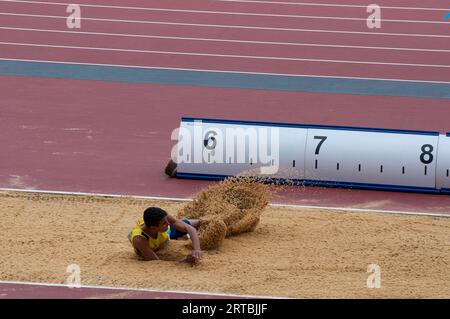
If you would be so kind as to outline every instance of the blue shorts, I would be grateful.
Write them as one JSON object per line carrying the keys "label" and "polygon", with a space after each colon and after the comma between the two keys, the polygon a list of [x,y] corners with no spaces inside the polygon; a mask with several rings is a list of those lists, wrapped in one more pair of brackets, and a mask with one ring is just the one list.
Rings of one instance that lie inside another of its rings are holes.
{"label": "blue shorts", "polygon": [[[172,226],[170,228],[170,233],[169,235],[171,240],[174,239],[176,240],[177,239],[186,235],[188,233],[181,232],[177,230]],[[185,219],[181,220],[185,223],[189,225],[191,225],[190,221],[189,220],[185,218]]]}

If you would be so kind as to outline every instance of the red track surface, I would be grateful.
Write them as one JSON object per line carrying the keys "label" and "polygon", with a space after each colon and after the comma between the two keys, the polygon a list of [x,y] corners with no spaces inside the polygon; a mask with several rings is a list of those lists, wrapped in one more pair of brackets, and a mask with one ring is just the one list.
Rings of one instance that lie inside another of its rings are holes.
{"label": "red track surface", "polygon": [[0,299],[86,299],[172,299],[234,299],[239,298],[234,296],[227,296],[204,294],[196,294],[180,292],[170,292],[150,291],[127,289],[115,289],[95,287],[96,288],[71,288],[63,286],[45,286],[37,284],[2,283],[0,283]]}
{"label": "red track surface", "polygon": [[[0,187],[177,197],[188,197],[204,186],[206,182],[168,179],[162,173],[174,142],[170,140],[170,132],[177,127],[182,116],[408,129],[450,131],[448,100],[335,94],[322,94],[235,89],[224,89],[15,77],[2,76],[1,81],[0,119],[2,155],[0,159]],[[39,60],[252,72],[280,73],[450,82],[450,24],[442,21],[446,10],[382,9],[382,20],[416,20],[442,23],[383,21],[381,30],[368,30],[365,23],[367,1],[349,0],[345,4],[361,4],[362,8],[222,2],[200,0],[180,1],[126,0],[117,5],[138,7],[287,15],[356,18],[360,20],[221,14],[82,7],[82,17],[118,20],[138,20],[142,22],[83,20],[80,32],[124,34],[128,36],[69,33],[65,24],[66,6],[0,2],[0,41],[14,44],[0,44],[0,58]],[[291,188],[276,196],[275,202],[320,206],[349,207],[426,212],[449,212],[450,196],[317,188]],[[35,297],[63,297],[58,289],[19,288],[1,285],[0,297]],[[431,1],[379,0],[377,4],[395,7],[423,7],[448,9],[448,1]],[[68,297],[153,297],[132,292],[100,292],[72,290]],[[252,58],[180,55],[181,53],[252,56]],[[198,40],[158,38],[154,36],[202,38]],[[55,46],[100,48],[95,50],[47,47]],[[169,51],[174,53],[131,52],[129,50]],[[22,16],[26,14],[64,17],[60,18]],[[297,59],[334,60],[329,62],[301,61]],[[335,46],[359,46],[379,48],[344,48]],[[270,44],[256,43],[247,41],[278,42]],[[327,0],[326,3],[343,4],[336,0]],[[230,41],[207,41],[203,39],[234,40]],[[395,65],[391,63],[412,64],[416,66]],[[94,4],[112,4],[105,0]],[[77,3],[90,4],[90,0],[84,0]]]}
{"label": "red track surface", "polygon": [[[205,88],[195,87],[176,87],[157,85],[116,83],[36,78],[5,77],[0,80],[4,90],[2,99],[4,103],[0,111],[0,125],[4,131],[0,137],[3,153],[0,169],[1,187],[48,189],[52,190],[177,197],[188,197],[207,183],[198,181],[169,179],[164,175],[163,170],[175,142],[170,140],[172,130],[178,127],[180,117],[185,116],[287,122],[425,130],[450,131],[448,116],[448,102],[444,100],[408,98],[404,97],[376,97],[336,94],[319,94],[298,92],[273,92],[257,90]],[[354,190],[311,188],[303,190],[294,188],[274,199],[277,202],[324,206],[361,207],[413,211],[446,212],[450,206],[450,196]]]}
{"label": "red track surface", "polygon": [[[215,1],[187,1],[151,2],[128,1],[122,6],[174,10],[208,11],[204,12],[180,12],[83,7],[82,14],[85,19],[103,19],[102,21],[82,20],[82,32],[101,32],[125,34],[236,40],[378,47],[388,47],[431,50],[448,50],[445,52],[349,48],[205,41],[194,40],[168,39],[61,33],[24,30],[2,30],[0,40],[1,56],[6,58],[148,66],[251,72],[407,79],[430,81],[448,81],[450,77],[450,66],[445,65],[449,58],[450,24],[443,22],[444,11],[384,9],[382,18],[394,22],[384,21],[380,30],[367,29],[366,23],[367,13],[363,8],[321,7],[219,2]],[[22,3],[3,3],[0,23],[2,27],[40,30],[67,31],[65,6]],[[363,32],[368,34],[353,34],[329,33],[334,31]],[[235,12],[240,14],[220,14],[211,12]],[[298,30],[322,30],[327,32],[307,32]],[[340,19],[318,19],[317,17],[336,17]],[[267,16],[244,15],[245,13],[262,14]],[[143,50],[148,52],[130,52],[129,50]],[[416,20],[422,22],[406,22],[401,20]],[[228,56],[205,56],[205,54],[224,55]],[[277,28],[282,30],[267,30],[267,28]],[[112,51],[107,49],[124,50],[129,51]],[[90,47],[89,51],[79,47]],[[438,8],[443,3],[436,2]],[[360,20],[341,20],[349,18]],[[412,34],[427,35],[419,37]],[[48,45],[61,46],[49,48]],[[197,55],[185,55],[192,52]]]}

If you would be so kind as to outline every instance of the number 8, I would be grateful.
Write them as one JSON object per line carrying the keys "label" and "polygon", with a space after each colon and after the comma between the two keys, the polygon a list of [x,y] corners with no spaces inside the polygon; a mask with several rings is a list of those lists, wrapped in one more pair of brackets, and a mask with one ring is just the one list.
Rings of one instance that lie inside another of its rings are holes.
{"label": "number 8", "polygon": [[[433,146],[429,144],[426,144],[421,147],[421,149],[422,153],[420,157],[420,161],[424,164],[430,164],[433,160],[434,158],[432,153],[433,149]],[[428,156],[428,159],[425,159],[425,156]]]}

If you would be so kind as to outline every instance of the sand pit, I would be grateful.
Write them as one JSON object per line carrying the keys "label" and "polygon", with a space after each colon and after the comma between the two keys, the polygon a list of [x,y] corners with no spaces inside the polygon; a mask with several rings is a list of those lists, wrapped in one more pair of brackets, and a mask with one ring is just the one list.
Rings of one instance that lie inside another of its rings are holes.
{"label": "sand pit", "polygon": [[[66,271],[67,265],[80,264],[82,284],[216,292],[242,294],[299,297],[427,297],[450,298],[450,219],[420,216],[409,216],[272,208],[265,209],[254,231],[225,238],[219,249],[205,251],[201,263],[194,267],[176,262],[187,252],[184,241],[173,241],[160,256],[166,260],[147,262],[137,260],[126,236],[147,206],[159,206],[174,214],[182,209],[185,203],[140,200],[10,193],[2,192],[0,196],[0,211],[2,218],[0,225],[0,280],[64,283],[69,275]],[[367,289],[367,266],[374,263],[381,267],[381,289]]]}

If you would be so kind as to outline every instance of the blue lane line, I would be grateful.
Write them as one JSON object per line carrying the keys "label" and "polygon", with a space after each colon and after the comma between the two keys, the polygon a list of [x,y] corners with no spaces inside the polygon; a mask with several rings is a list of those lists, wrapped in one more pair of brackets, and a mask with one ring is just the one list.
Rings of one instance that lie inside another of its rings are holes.
{"label": "blue lane line", "polygon": [[450,99],[450,84],[428,83],[381,80],[367,80],[332,78],[321,78],[302,76],[263,75],[231,73],[175,70],[135,68],[108,66],[84,65],[64,64],[44,62],[32,62],[0,60],[0,75],[44,77],[71,79],[108,81],[134,83],[144,83],[165,84],[189,86],[200,86],[222,88],[237,88],[305,92],[334,93],[385,96],[401,96],[425,98],[439,98]]}

